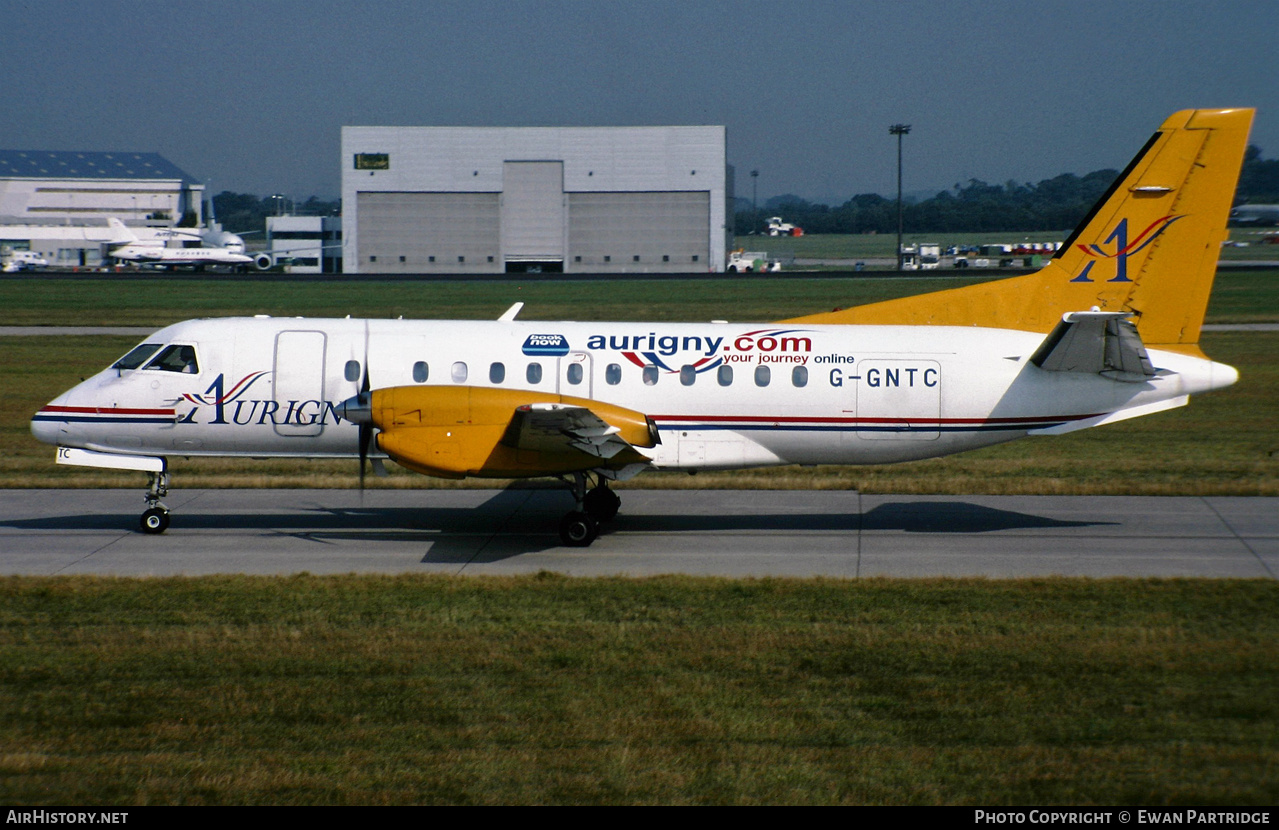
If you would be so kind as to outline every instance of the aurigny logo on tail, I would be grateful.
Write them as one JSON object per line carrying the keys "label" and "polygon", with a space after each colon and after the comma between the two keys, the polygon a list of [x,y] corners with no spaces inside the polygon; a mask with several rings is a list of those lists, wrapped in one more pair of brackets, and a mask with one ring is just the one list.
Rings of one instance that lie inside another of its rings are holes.
{"label": "aurigny logo on tail", "polygon": [[[1128,218],[1120,220],[1115,229],[1104,241],[1103,245],[1114,241],[1116,249],[1115,254],[1108,254],[1103,250],[1102,245],[1092,244],[1078,244],[1077,247],[1087,255],[1095,258],[1112,259],[1116,261],[1116,276],[1107,282],[1132,282],[1127,273],[1127,259],[1146,248],[1175,222],[1186,215],[1168,215],[1157,220],[1149,226],[1132,242],[1128,241]],[[1096,264],[1095,260],[1089,261],[1081,273],[1070,282],[1095,282],[1090,276],[1090,272]]]}

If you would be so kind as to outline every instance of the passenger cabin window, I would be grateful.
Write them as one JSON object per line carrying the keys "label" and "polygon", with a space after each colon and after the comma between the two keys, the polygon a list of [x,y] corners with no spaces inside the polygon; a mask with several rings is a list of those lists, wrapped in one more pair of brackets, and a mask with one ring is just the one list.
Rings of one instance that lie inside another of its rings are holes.
{"label": "passenger cabin window", "polygon": [[808,381],[808,369],[804,366],[795,366],[792,372],[792,382],[795,387],[805,387]]}
{"label": "passenger cabin window", "polygon": [[415,382],[420,383],[425,383],[429,376],[429,365],[424,361],[418,361],[413,364],[412,371],[412,377]]}
{"label": "passenger cabin window", "polygon": [[505,368],[503,363],[499,362],[495,362],[490,365],[489,374],[489,381],[494,384],[499,384],[503,382],[505,377]]}
{"label": "passenger cabin window", "polygon": [[771,371],[769,367],[765,365],[760,365],[755,369],[754,376],[755,384],[760,387],[765,387],[769,385],[771,378]]}
{"label": "passenger cabin window", "polygon": [[356,360],[348,360],[345,365],[344,370],[344,376],[347,381],[355,382],[359,380],[360,374],[360,363]]}
{"label": "passenger cabin window", "polygon": [[620,383],[622,374],[620,364],[610,364],[606,367],[605,376],[606,383],[610,385],[617,385]]}
{"label": "passenger cabin window", "polygon": [[568,366],[567,373],[567,379],[570,384],[577,385],[581,383],[584,376],[584,372],[582,364],[578,363],[573,363]]}
{"label": "passenger cabin window", "polygon": [[730,386],[733,381],[733,367],[727,364],[723,364],[718,368],[717,375],[717,380],[720,386]]}
{"label": "passenger cabin window", "polygon": [[528,363],[526,371],[526,379],[529,384],[537,384],[541,382],[542,378],[542,368],[540,363],[536,362]]}
{"label": "passenger cabin window", "polygon": [[697,373],[695,368],[691,365],[683,365],[679,371],[681,385],[690,386],[695,382]]}
{"label": "passenger cabin window", "polygon": [[198,368],[194,346],[174,344],[163,349],[157,357],[147,364],[146,369],[189,374],[198,374]]}
{"label": "passenger cabin window", "polygon": [[648,365],[643,368],[642,373],[642,379],[644,384],[650,386],[656,385],[659,375],[658,367],[654,365]]}
{"label": "passenger cabin window", "polygon": [[118,370],[131,370],[136,369],[144,363],[161,348],[161,344],[145,343],[136,347],[123,357],[118,360],[112,367]]}
{"label": "passenger cabin window", "polygon": [[452,380],[456,383],[462,383],[466,381],[468,376],[468,372],[467,363],[458,361],[454,363],[451,368],[451,374]]}

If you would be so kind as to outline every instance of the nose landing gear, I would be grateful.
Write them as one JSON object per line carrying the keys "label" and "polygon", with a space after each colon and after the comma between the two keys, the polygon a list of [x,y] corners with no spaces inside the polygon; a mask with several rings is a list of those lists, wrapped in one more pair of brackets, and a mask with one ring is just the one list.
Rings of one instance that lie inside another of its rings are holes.
{"label": "nose landing gear", "polygon": [[148,489],[145,498],[148,507],[142,514],[140,520],[140,527],[143,532],[149,534],[161,534],[168,528],[170,521],[170,509],[159,500],[168,495],[168,485],[169,481],[167,471],[148,473]]}

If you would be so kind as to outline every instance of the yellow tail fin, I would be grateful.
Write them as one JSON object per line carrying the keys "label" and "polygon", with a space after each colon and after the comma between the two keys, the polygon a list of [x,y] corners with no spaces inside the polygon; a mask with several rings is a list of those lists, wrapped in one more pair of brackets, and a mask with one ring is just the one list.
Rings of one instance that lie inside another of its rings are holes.
{"label": "yellow tail fin", "polygon": [[1252,109],[1184,110],[1168,118],[1047,266],[1034,274],[793,319],[790,323],[925,325],[968,325],[1048,332],[1066,312],[1090,309],[1133,312],[1143,341],[1149,346],[1193,348],[1198,340],[1253,117]]}

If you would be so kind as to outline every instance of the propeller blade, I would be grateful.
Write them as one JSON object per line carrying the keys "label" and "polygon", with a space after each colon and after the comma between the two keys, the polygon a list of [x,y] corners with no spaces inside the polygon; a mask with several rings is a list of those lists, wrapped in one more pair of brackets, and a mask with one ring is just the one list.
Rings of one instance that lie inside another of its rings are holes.
{"label": "propeller blade", "polygon": [[373,429],[371,424],[363,423],[359,425],[359,491],[363,494],[365,483],[365,463],[368,456]]}
{"label": "propeller blade", "polygon": [[[365,462],[368,457],[373,435],[373,428],[371,417],[361,420],[359,427],[359,488],[362,500],[365,484]],[[366,411],[371,411],[370,377],[368,363],[368,338],[366,321],[365,349],[361,385],[357,398]]]}

